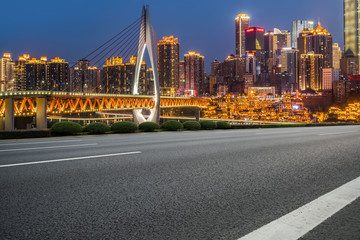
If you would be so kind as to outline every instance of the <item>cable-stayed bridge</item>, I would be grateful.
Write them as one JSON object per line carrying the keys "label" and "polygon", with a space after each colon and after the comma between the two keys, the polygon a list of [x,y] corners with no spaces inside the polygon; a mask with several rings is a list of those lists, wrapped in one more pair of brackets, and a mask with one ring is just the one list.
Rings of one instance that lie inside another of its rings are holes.
{"label": "cable-stayed bridge", "polygon": [[[0,127],[6,130],[10,130],[14,129],[14,117],[23,116],[36,116],[36,125],[38,129],[47,128],[47,114],[64,114],[106,111],[133,110],[133,118],[136,123],[147,121],[159,122],[160,118],[160,108],[187,107],[201,108],[206,107],[208,100],[200,98],[160,96],[160,88],[157,67],[157,46],[158,40],[154,28],[151,24],[149,7],[144,5],[141,17],[132,23],[110,39],[83,58],[82,60],[90,61],[92,65],[101,68],[111,60],[111,58],[121,56],[121,62],[129,62],[136,57],[136,64],[134,68],[130,70],[126,89],[130,83],[131,93],[121,94],[124,87],[122,82],[109,79],[103,84],[101,93],[96,93],[102,83],[98,83],[91,91],[83,92],[83,79],[79,79],[73,83],[73,91],[69,91],[70,85],[63,87],[62,91],[50,91],[58,88],[54,88],[49,91],[43,91],[40,89],[32,91],[22,91],[0,92]],[[153,95],[139,95],[143,93],[139,89],[143,88],[143,79],[140,75],[144,61],[144,55],[147,50],[148,53],[153,85]],[[150,115],[146,119],[142,113],[142,109],[150,109]]]}

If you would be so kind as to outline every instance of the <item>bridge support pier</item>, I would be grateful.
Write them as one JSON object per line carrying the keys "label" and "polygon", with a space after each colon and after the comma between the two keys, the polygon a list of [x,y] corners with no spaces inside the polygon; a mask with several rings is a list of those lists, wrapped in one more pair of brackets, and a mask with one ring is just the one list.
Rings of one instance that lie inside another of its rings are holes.
{"label": "bridge support pier", "polygon": [[47,129],[47,98],[36,98],[36,128],[39,129]]}
{"label": "bridge support pier", "polygon": [[5,127],[5,131],[10,131],[14,130],[15,125],[14,122],[14,99],[12,98],[9,98],[5,99],[5,118],[4,123]]}
{"label": "bridge support pier", "polygon": [[0,118],[0,130],[5,130],[5,118]]}
{"label": "bridge support pier", "polygon": [[195,111],[195,117],[197,122],[200,121],[200,113],[201,109],[200,108],[196,108]]}

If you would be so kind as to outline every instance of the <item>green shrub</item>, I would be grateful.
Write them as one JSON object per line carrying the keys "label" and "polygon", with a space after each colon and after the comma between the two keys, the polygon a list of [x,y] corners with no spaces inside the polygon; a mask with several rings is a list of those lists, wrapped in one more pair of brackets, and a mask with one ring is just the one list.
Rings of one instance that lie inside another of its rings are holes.
{"label": "green shrub", "polygon": [[215,124],[217,124],[217,128],[220,129],[231,129],[231,125],[227,122],[221,121],[219,121]]}
{"label": "green shrub", "polygon": [[84,129],[85,132],[88,132],[92,134],[102,134],[107,132],[110,131],[110,127],[105,124],[106,123],[100,122],[95,122],[87,125]]}
{"label": "green shrub", "polygon": [[83,129],[81,125],[75,122],[63,121],[64,122],[59,122],[54,124],[51,128],[50,130],[52,134],[63,135],[70,135],[82,132]]}
{"label": "green shrub", "polygon": [[30,138],[49,137],[50,137],[50,131],[48,130],[15,130],[13,131],[0,131],[0,139],[11,139]]}
{"label": "green shrub", "polygon": [[199,122],[193,121],[187,121],[183,123],[183,127],[188,130],[200,130],[201,128],[201,126]]}
{"label": "green shrub", "polygon": [[144,132],[153,132],[157,129],[160,129],[160,125],[156,123],[152,122],[144,122],[139,125],[139,130],[140,130]]}
{"label": "green shrub", "polygon": [[161,125],[162,130],[163,129],[169,131],[176,131],[182,129],[183,127],[182,123],[179,122],[175,120],[170,120],[165,122]]}
{"label": "green shrub", "polygon": [[207,120],[203,120],[199,121],[199,122],[201,126],[201,129],[208,130],[212,130],[217,128],[217,126],[216,122]]}
{"label": "green shrub", "polygon": [[135,132],[138,128],[138,127],[135,123],[126,121],[122,122],[117,122],[113,124],[112,123],[111,130],[117,133],[131,133]]}

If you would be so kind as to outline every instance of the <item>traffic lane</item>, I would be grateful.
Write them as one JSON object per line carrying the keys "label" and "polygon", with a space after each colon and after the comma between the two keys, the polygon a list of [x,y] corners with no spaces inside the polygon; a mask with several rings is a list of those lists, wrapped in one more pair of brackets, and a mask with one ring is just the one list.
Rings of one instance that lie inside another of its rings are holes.
{"label": "traffic lane", "polygon": [[[316,144],[308,141],[298,145],[292,144],[287,138],[283,147],[278,141],[257,151],[252,142],[245,146],[240,143],[226,148],[222,145],[217,147],[209,146],[203,150],[189,147],[184,151],[180,145],[175,147],[170,143],[165,145],[169,150],[145,152],[133,159],[116,161],[92,161],[67,163],[57,167],[48,165],[46,171],[38,169],[17,170],[15,179],[19,181],[16,189],[21,189],[24,182],[29,183],[22,190],[31,189],[30,198],[40,200],[39,204],[21,198],[33,210],[39,208],[45,220],[54,217],[59,226],[52,226],[50,222],[45,224],[44,228],[53,232],[69,232],[64,236],[76,238],[83,236],[94,238],[105,236],[115,239],[140,239],[145,237],[149,239],[235,239],[267,223],[329,191],[359,175],[359,167],[357,163],[357,146],[353,140],[349,142],[337,138]],[[33,223],[40,223],[41,219],[32,219],[35,210],[26,217],[33,229]],[[47,233],[43,231],[34,236],[45,237]],[[32,176],[38,178],[31,184],[28,179]],[[247,151],[230,150],[240,148],[250,149]],[[263,144],[272,143],[264,139]],[[74,224],[79,230],[73,229]],[[58,210],[52,212],[53,207]],[[75,208],[77,214],[72,213]],[[347,157],[339,159],[343,155]],[[328,151],[333,150],[336,154]]]}
{"label": "traffic lane", "polygon": [[302,237],[300,240],[327,240],[332,239],[351,240],[360,239],[360,198],[351,204],[347,206],[343,209]]}
{"label": "traffic lane", "polygon": [[[5,148],[0,159],[0,165],[7,164],[36,161],[86,156],[108,154],[123,152],[139,151],[139,149],[144,149],[153,148],[157,145],[161,145],[171,142],[175,144],[182,144],[194,146],[199,144],[199,146],[221,142],[220,144],[226,144],[233,141],[252,141],[257,142],[258,140],[289,139],[296,137],[295,139],[301,141],[309,138],[309,134],[316,139],[328,137],[329,138],[349,136],[359,134],[360,132],[354,131],[344,134],[340,134],[328,136],[321,136],[321,134],[315,133],[308,128],[307,131],[300,132],[295,128],[278,131],[257,131],[255,130],[244,132],[237,130],[230,131],[196,132],[188,132],[184,133],[180,132],[152,134],[153,133],[131,135],[127,134],[114,136],[110,135],[94,137],[82,138],[80,142],[72,142],[65,145],[63,142],[51,141],[51,146],[42,144],[28,146],[30,145],[15,146],[0,148],[0,151]],[[334,131],[330,131],[332,134]]]}

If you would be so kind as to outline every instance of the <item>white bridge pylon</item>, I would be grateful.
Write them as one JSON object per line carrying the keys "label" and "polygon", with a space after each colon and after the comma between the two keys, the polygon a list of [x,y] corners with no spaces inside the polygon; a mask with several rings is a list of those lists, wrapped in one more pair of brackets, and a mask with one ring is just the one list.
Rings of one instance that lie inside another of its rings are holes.
{"label": "white bridge pylon", "polygon": [[155,51],[157,51],[157,45],[154,45],[153,37],[152,27],[151,22],[150,15],[149,6],[144,6],[142,12],[142,21],[140,27],[139,39],[137,56],[137,60],[135,70],[135,76],[133,90],[134,95],[139,95],[139,81],[141,66],[144,56],[145,51],[147,48],[149,56],[152,69],[153,76],[154,82],[154,108],[150,109],[150,115],[146,120],[142,113],[143,109],[139,109],[133,110],[133,118],[135,123],[139,124],[146,121],[151,122],[159,123],[160,119],[160,87],[158,75],[157,60]]}

